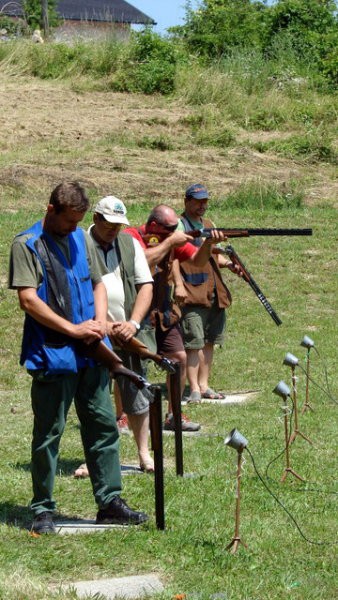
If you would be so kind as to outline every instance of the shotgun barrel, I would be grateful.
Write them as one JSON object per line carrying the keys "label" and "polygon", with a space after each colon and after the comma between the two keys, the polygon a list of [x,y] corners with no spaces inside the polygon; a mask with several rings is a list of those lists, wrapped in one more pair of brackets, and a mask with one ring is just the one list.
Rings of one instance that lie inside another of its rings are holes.
{"label": "shotgun barrel", "polygon": [[226,253],[234,264],[238,266],[241,270],[243,279],[248,283],[255,293],[259,300],[276,324],[278,326],[282,324],[281,320],[253,278],[245,266],[232,246],[228,245],[224,250],[224,253]]}
{"label": "shotgun barrel", "polygon": [[185,232],[189,235],[195,238],[200,237],[209,238],[213,229],[222,232],[228,238],[248,237],[255,236],[309,236],[313,233],[311,228],[305,228],[301,229],[293,228],[289,229],[285,228],[229,228],[215,227],[217,228],[208,228],[196,229]]}

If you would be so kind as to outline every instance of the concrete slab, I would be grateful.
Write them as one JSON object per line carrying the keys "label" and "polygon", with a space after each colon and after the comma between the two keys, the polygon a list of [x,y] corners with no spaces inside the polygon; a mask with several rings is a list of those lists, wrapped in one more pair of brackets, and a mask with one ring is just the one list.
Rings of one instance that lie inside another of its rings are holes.
{"label": "concrete slab", "polygon": [[95,520],[83,519],[73,519],[75,520],[63,521],[54,521],[56,532],[60,535],[79,534],[92,533],[96,533],[100,532],[123,527],[128,527],[123,525],[96,525]]}
{"label": "concrete slab", "polygon": [[[209,404],[224,405],[245,403],[246,402],[253,399],[259,392],[259,390],[254,390],[250,391],[238,393],[236,392],[231,393],[221,392],[226,395],[224,399],[202,399],[200,404]],[[184,405],[189,404],[183,400],[181,404]],[[191,404],[192,406],[195,404]]]}
{"label": "concrete slab", "polygon": [[66,586],[62,586],[63,589],[70,589],[75,590],[78,598],[90,598],[99,594],[107,600],[111,600],[117,598],[133,599],[147,596],[151,597],[151,594],[162,592],[165,588],[156,574],[147,574],[143,575],[98,580],[88,581],[78,581]]}
{"label": "concrete slab", "polygon": [[144,473],[145,472],[141,470],[139,466],[135,465],[121,465],[121,474],[122,476],[127,475],[143,475]]}

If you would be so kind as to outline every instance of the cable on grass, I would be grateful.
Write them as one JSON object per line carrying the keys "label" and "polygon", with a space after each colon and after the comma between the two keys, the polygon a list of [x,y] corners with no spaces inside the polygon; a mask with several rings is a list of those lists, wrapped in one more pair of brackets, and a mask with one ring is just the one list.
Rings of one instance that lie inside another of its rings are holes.
{"label": "cable on grass", "polygon": [[261,482],[264,486],[268,492],[274,499],[277,503],[286,513],[292,521],[296,527],[301,536],[305,541],[314,545],[322,546],[323,545],[334,545],[338,544],[338,541],[333,542],[327,541],[318,541],[312,540],[305,535],[293,515],[279,499],[269,487],[259,472],[256,466],[253,456],[248,447],[245,447],[250,457],[256,474]]}
{"label": "cable on grass", "polygon": [[[322,364],[323,368],[327,391],[320,388],[335,404],[338,404],[338,400],[334,397],[330,389],[330,387],[328,377],[327,367],[325,361],[321,356],[317,348],[314,345],[314,349]],[[316,385],[318,385],[312,380],[309,376],[309,380]]]}

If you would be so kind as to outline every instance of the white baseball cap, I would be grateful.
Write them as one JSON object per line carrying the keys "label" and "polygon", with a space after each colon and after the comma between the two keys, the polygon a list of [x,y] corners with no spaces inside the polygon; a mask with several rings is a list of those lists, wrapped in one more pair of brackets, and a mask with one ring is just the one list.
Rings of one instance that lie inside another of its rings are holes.
{"label": "white baseball cap", "polygon": [[129,225],[129,222],[126,216],[127,211],[125,205],[121,200],[116,197],[112,196],[107,196],[99,201],[95,207],[94,206],[93,212],[103,215],[105,220],[111,223],[115,223]]}

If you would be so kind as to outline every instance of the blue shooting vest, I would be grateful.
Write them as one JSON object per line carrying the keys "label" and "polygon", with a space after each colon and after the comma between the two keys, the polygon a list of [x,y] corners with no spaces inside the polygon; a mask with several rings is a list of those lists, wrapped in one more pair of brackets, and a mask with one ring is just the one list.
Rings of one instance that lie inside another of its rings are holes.
{"label": "blue shooting vest", "polygon": [[[40,221],[19,235],[31,235],[25,243],[31,252],[35,254],[41,265],[43,273],[43,280],[37,291],[38,297],[48,305],[53,311],[75,324],[94,318],[95,314],[93,288],[87,258],[85,238],[83,230],[78,228],[68,236],[70,256],[70,263],[66,258],[52,237],[43,230],[42,223]],[[42,370],[47,374],[67,373],[76,372],[83,367],[96,365],[94,361],[79,354],[76,350],[76,340],[42,325],[26,313],[25,319],[20,364],[25,364],[28,370]]]}

